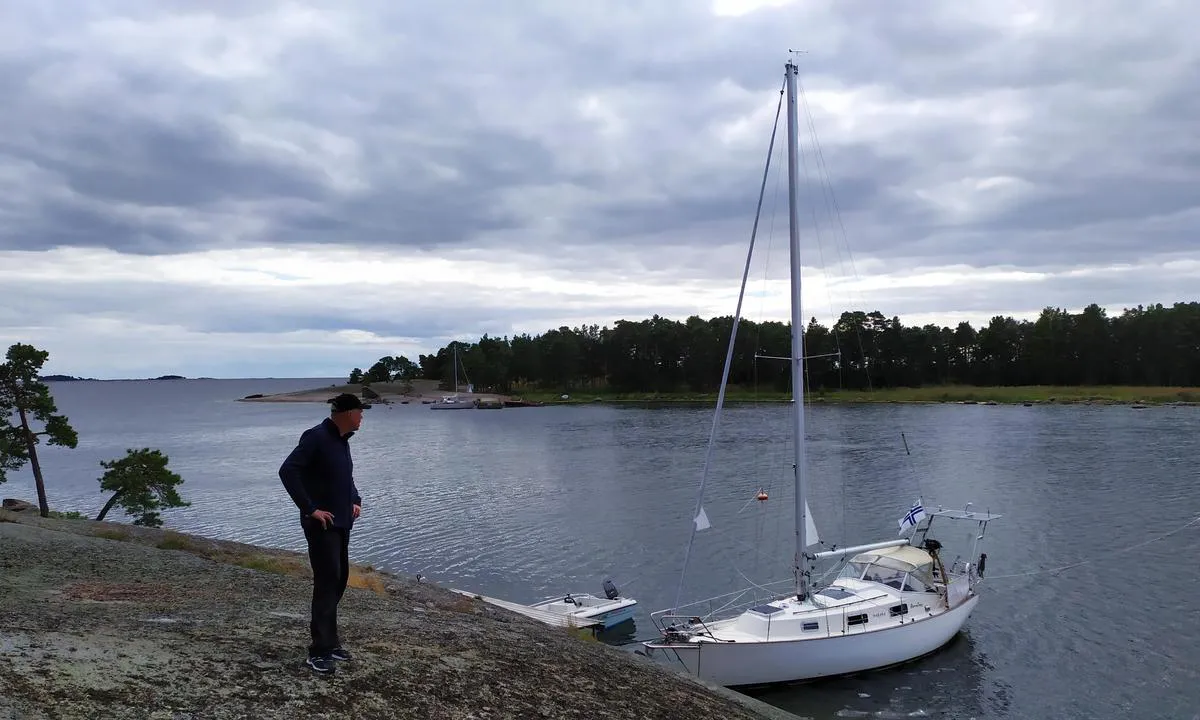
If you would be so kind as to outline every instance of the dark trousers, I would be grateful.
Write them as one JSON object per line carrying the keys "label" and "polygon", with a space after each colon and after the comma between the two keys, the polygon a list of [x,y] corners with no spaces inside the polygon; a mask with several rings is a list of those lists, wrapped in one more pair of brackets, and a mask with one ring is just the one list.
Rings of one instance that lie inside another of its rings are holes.
{"label": "dark trousers", "polygon": [[340,645],[337,624],[337,608],[346,588],[349,574],[348,550],[349,530],[340,528],[322,529],[317,523],[315,528],[306,523],[304,529],[313,575],[313,588],[311,606],[311,644],[308,650],[309,656],[319,656],[330,652]]}

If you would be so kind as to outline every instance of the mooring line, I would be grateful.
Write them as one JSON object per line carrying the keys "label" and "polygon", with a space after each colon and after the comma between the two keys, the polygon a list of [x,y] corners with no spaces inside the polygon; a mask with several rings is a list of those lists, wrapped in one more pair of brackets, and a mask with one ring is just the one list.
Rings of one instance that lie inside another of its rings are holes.
{"label": "mooring line", "polygon": [[1168,532],[1145,541],[1096,557],[1083,560],[1054,568],[1007,575],[992,576],[985,579],[992,580],[1026,577],[1043,574],[1057,573],[1093,562],[1100,559],[1137,549],[1159,541],[1183,531],[1190,527],[1200,524],[1200,515],[1189,522]]}

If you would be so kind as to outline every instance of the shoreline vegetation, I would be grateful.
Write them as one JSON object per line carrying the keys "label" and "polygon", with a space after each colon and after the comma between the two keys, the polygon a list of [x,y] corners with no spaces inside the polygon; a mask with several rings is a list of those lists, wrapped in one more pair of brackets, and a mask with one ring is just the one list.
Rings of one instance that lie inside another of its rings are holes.
{"label": "shoreline vegetation", "polygon": [[307,559],[302,553],[206,538],[169,530],[0,510],[0,567],[7,568],[0,595],[5,621],[0,630],[0,717],[117,718],[149,717],[264,718],[567,718],[689,717],[698,720],[773,720],[796,717],[753,698],[695,680],[668,667],[596,640],[588,631],[548,626],[427,581],[398,576],[355,564],[340,612],[342,629],[357,658],[329,677],[316,677],[303,666],[311,588]]}
{"label": "shoreline vegetation", "polygon": [[[809,403],[848,404],[884,403],[929,404],[1003,404],[1042,405],[1046,404],[1099,405],[1200,405],[1200,387],[1104,386],[989,386],[948,385],[942,386],[887,388],[871,390],[826,390],[807,393],[806,398]],[[674,392],[617,392],[605,390],[576,389],[568,393],[534,390],[511,394],[458,392],[461,398],[482,403],[556,405],[605,404],[714,406],[718,393]],[[437,389],[436,381],[415,380],[401,383],[342,384],[296,392],[246,396],[242,401],[265,402],[322,402],[342,392],[360,394],[376,403],[429,404],[452,392]],[[786,403],[791,401],[790,392],[731,387],[724,398],[727,403],[752,404]]]}
{"label": "shoreline vegetation", "polygon": [[[108,379],[101,379],[59,374],[51,374],[38,377],[41,382],[137,382],[152,381],[185,380],[189,379],[184,376],[178,375],[164,375],[152,378],[130,378]],[[195,379],[211,379],[209,378],[192,378]]]}
{"label": "shoreline vegetation", "polygon": [[[805,387],[837,398],[841,389],[893,388],[903,396],[901,388],[972,387],[1200,388],[1200,302],[1178,302],[1169,307],[1159,304],[1129,308],[1113,318],[1095,303],[1076,313],[1047,306],[1034,321],[997,316],[978,330],[965,321],[954,325],[907,325],[876,310],[845,312],[829,327],[812,318],[804,328]],[[656,315],[641,322],[618,320],[612,325],[563,326],[538,335],[482,336],[475,343],[457,340],[429,355],[381,357],[365,370],[355,367],[345,376],[350,384],[424,379],[442,381],[447,388],[455,375],[478,387],[506,393],[543,389],[581,396],[604,390],[636,397],[658,396],[679,400],[674,391],[688,391],[706,400],[715,395],[726,370],[729,386],[787,393],[791,390],[792,326],[785,322],[740,320],[732,349],[734,319],[730,316],[673,320]],[[1020,401],[1034,401],[1046,397],[1040,391]],[[991,393],[997,403],[1010,395]],[[1057,392],[1055,396],[1076,397],[1079,393]]]}

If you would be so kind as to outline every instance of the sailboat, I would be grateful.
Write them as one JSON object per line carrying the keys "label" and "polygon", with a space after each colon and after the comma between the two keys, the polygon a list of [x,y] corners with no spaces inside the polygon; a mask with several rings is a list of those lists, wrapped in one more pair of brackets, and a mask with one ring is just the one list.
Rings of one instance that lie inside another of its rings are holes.
{"label": "sailboat", "polygon": [[[804,368],[798,204],[797,67],[790,58],[785,66],[789,200],[791,330],[791,362],[795,548],[791,591],[764,602],[757,600],[729,610],[730,615],[706,617],[686,612],[689,607],[708,607],[713,599],[680,606],[678,592],[674,607],[650,614],[662,637],[642,643],[648,655],[664,654],[680,663],[691,675],[727,687],[760,686],[848,674],[899,664],[933,652],[957,635],[980,600],[977,590],[985,571],[986,552],[975,563],[955,559],[948,568],[941,555],[942,544],[928,534],[935,520],[977,522],[969,558],[975,557],[988,522],[1001,516],[985,512],[936,508],[927,512],[919,499],[900,520],[900,538],[822,551],[810,551],[821,541],[808,505],[805,437]],[[813,580],[816,560],[838,560],[844,565],[832,581],[822,584]],[[737,325],[736,316],[712,427],[714,437],[718,428]],[[703,507],[703,480],[693,522],[692,536],[711,525]]]}
{"label": "sailboat", "polygon": [[452,344],[453,352],[453,386],[454,394],[449,396],[444,396],[437,402],[430,405],[430,409],[437,410],[470,409],[475,409],[475,404],[471,401],[460,398],[458,394],[458,369],[459,365],[457,349],[457,342]]}

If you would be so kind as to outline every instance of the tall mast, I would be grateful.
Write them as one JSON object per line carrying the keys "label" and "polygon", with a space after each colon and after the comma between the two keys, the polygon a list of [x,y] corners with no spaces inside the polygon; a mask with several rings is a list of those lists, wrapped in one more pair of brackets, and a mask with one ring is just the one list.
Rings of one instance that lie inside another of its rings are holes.
{"label": "tall mast", "polygon": [[789,221],[792,326],[791,341],[793,404],[793,433],[795,488],[795,526],[796,542],[794,564],[797,599],[807,598],[809,582],[804,554],[806,546],[806,482],[805,422],[804,413],[803,316],[801,302],[801,269],[797,190],[799,185],[797,144],[798,132],[796,89],[797,67],[789,60],[785,66],[787,103],[788,135]]}

